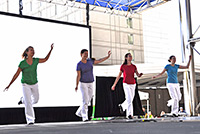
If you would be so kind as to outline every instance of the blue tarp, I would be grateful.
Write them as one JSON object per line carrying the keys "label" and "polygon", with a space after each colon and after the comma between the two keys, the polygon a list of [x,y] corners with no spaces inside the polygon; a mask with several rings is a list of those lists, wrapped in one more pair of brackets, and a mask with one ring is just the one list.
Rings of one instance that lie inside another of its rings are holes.
{"label": "blue tarp", "polygon": [[[108,8],[122,11],[130,11],[130,9],[132,10],[136,10],[140,7],[142,6],[142,7],[147,5],[147,0],[76,0],[76,2],[87,3],[91,5],[92,5]],[[150,2],[153,2],[157,0],[155,0],[150,0]]]}

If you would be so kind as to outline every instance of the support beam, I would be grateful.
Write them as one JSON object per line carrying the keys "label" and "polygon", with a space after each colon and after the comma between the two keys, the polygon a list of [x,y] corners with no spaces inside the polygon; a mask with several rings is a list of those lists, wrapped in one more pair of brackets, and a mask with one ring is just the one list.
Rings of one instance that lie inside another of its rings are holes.
{"label": "support beam", "polygon": [[200,52],[196,49],[193,47],[195,46],[191,46],[193,50],[194,50],[200,55]]}
{"label": "support beam", "polygon": [[151,5],[151,4],[150,0],[147,0],[147,6],[150,7]]}
{"label": "support beam", "polygon": [[[192,54],[192,58],[190,66],[190,73],[191,87],[192,99],[191,97],[192,105],[192,114],[193,116],[197,114],[196,113],[195,109],[198,103],[197,95],[196,82],[195,74],[194,59],[193,49],[190,47],[195,43],[190,43],[188,44],[188,42],[186,43],[189,45],[188,50],[189,48],[190,54],[191,56]],[[185,9],[186,19],[187,35],[187,40],[191,39],[193,35],[192,32],[191,16],[190,4],[190,0],[185,0]]]}
{"label": "support beam", "polygon": [[198,38],[192,38],[187,41],[190,43],[199,42],[200,41],[200,37],[196,37]]}
{"label": "support beam", "polygon": [[89,13],[89,4],[87,2],[86,7],[86,18],[87,26],[89,26],[89,22],[90,18]]}
{"label": "support beam", "polygon": [[[189,72],[188,71],[184,71],[186,72],[183,72],[183,87],[184,93],[183,91],[184,101],[185,113],[186,111],[187,115],[191,115],[191,99],[190,95],[191,97],[190,93],[191,95],[190,84],[190,80],[188,76]],[[180,33],[181,45],[182,59],[182,63],[186,63],[186,49],[184,41],[183,29],[182,22],[183,22],[182,19],[183,19],[182,15],[181,0],[178,0],[179,12],[180,29]]]}
{"label": "support beam", "polygon": [[23,5],[23,4],[22,0],[19,0],[19,14],[22,15]]}

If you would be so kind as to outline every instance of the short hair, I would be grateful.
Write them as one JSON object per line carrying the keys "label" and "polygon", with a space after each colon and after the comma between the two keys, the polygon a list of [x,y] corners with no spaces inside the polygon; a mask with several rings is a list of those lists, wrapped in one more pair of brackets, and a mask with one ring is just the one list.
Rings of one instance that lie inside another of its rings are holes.
{"label": "short hair", "polygon": [[88,52],[88,50],[86,49],[82,49],[81,52],[82,55],[84,52]]}

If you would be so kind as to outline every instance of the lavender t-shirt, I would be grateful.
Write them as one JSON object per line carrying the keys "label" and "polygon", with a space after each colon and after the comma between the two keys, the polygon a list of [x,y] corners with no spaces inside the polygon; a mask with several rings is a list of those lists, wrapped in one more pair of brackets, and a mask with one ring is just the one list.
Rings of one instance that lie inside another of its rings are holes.
{"label": "lavender t-shirt", "polygon": [[77,65],[76,71],[80,71],[81,73],[80,83],[81,82],[86,83],[89,83],[94,82],[93,69],[94,60],[90,59],[87,59],[87,63],[84,63],[80,61]]}

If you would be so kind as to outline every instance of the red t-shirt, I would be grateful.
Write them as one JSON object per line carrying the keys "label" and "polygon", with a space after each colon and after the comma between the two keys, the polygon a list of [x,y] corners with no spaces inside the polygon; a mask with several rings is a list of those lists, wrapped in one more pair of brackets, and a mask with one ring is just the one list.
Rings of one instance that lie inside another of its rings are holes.
{"label": "red t-shirt", "polygon": [[131,84],[135,84],[136,82],[134,77],[135,71],[136,69],[137,71],[137,67],[135,65],[131,64],[132,65],[121,65],[120,70],[121,71],[123,72],[123,83]]}

